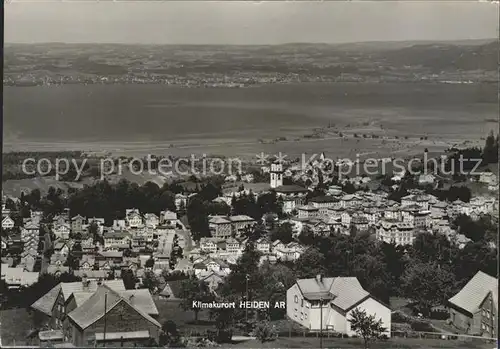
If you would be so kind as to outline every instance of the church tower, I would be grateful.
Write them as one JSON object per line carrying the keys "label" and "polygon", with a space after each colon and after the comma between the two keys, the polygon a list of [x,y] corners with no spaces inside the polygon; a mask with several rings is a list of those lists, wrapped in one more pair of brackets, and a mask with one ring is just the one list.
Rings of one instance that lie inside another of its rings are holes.
{"label": "church tower", "polygon": [[271,188],[275,188],[283,185],[283,169],[282,164],[278,163],[273,163],[272,165],[271,163],[270,178],[270,186]]}

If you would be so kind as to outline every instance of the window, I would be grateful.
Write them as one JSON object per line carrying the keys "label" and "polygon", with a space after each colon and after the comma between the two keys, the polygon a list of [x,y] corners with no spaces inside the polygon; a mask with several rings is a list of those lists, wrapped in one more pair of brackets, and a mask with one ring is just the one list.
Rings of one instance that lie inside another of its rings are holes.
{"label": "window", "polygon": [[482,312],[482,316],[486,316],[486,312],[483,308]]}
{"label": "window", "polygon": [[306,302],[306,306],[305,304],[306,308],[309,308],[310,307],[308,302]]}
{"label": "window", "polygon": [[305,319],[309,318],[308,317],[308,314],[307,313],[303,314],[305,315]]}
{"label": "window", "polygon": [[485,327],[486,327],[484,323],[483,322],[481,327],[484,331]]}
{"label": "window", "polygon": [[486,316],[489,320],[490,318],[490,313],[491,312],[487,311]]}
{"label": "window", "polygon": [[298,297],[296,294],[294,298],[295,303],[298,303]]}
{"label": "window", "polygon": [[304,307],[304,299],[301,299],[301,307]]}

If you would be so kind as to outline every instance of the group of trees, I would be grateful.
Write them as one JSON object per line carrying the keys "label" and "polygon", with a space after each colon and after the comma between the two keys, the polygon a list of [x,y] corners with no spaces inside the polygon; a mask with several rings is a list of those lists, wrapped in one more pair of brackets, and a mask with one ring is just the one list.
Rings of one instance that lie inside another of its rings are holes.
{"label": "group of trees", "polygon": [[[380,300],[388,302],[390,296],[402,296],[414,300],[420,310],[427,313],[432,305],[441,304],[464,285],[479,269],[496,276],[497,264],[497,249],[490,246],[484,239],[469,243],[462,250],[443,235],[427,233],[417,235],[412,246],[406,247],[374,241],[369,235],[359,234],[355,236],[335,235],[328,237],[317,237],[311,247],[299,259],[295,264],[295,276],[300,277],[310,277],[317,274],[344,276],[356,276],[364,287]],[[420,291],[415,293],[417,286]]]}
{"label": "group of trees", "polygon": [[458,232],[464,235],[468,238],[475,242],[481,241],[483,240],[487,241],[496,242],[498,238],[498,223],[495,223],[492,217],[488,215],[484,215],[475,220],[468,216],[462,214],[457,216],[453,222],[453,226],[458,230]]}
{"label": "group of trees", "polygon": [[[452,202],[458,199],[464,202],[469,202],[472,196],[471,190],[468,187],[460,185],[453,185],[448,188],[437,187],[430,185],[423,187],[419,186],[415,179],[415,177],[408,172],[402,179],[396,190],[391,190],[388,197],[389,200],[400,202],[403,197],[409,195],[411,189],[423,189],[428,194],[436,196],[441,201],[445,201]],[[382,185],[390,185],[394,184],[390,178],[387,177],[382,180]]]}
{"label": "group of trees", "polygon": [[498,135],[495,137],[492,130],[486,138],[484,148],[475,147],[460,149],[451,149],[451,153],[445,164],[445,170],[457,173],[462,171],[466,172],[475,169],[479,161],[481,167],[489,164],[498,163],[499,157],[499,142]]}
{"label": "group of trees", "polygon": [[182,259],[183,257],[183,250],[179,245],[179,239],[177,234],[175,234],[173,239],[171,252],[170,255],[170,259],[169,263],[170,269],[174,269],[178,259]]}
{"label": "group of trees", "polygon": [[485,141],[485,145],[483,149],[482,155],[482,159],[485,164],[498,163],[499,157],[499,142],[498,133],[496,137],[495,138],[493,131],[491,131],[489,135],[487,137]]}
{"label": "group of trees", "polygon": [[[265,213],[273,213],[282,216],[282,200],[273,192],[264,194],[257,197],[251,191],[248,195],[244,193],[237,197],[233,195],[231,206],[224,203],[215,203],[211,201],[221,194],[221,188],[209,183],[198,193],[189,200],[187,207],[187,217],[193,239],[196,241],[203,237],[211,237],[208,215],[247,215],[259,222]],[[211,192],[211,196],[206,194]]]}
{"label": "group of trees", "polygon": [[70,191],[68,202],[69,207],[72,215],[80,214],[85,217],[100,217],[104,218],[107,224],[111,224],[114,219],[123,218],[126,209],[132,208],[136,208],[143,212],[156,213],[158,216],[162,210],[167,210],[175,211],[175,193],[171,191],[167,183],[160,188],[156,183],[148,182],[141,186],[123,179],[119,181],[115,186],[106,181],[100,181],[91,186],[85,186],[82,190]]}
{"label": "group of trees", "polygon": [[81,278],[71,273],[64,272],[58,275],[54,275],[45,273],[41,274],[37,282],[25,288],[18,290],[9,290],[4,280],[0,281],[0,293],[4,298],[2,301],[2,308],[21,307],[32,304],[43,295],[50,291],[50,290],[61,282],[70,282],[81,281]]}

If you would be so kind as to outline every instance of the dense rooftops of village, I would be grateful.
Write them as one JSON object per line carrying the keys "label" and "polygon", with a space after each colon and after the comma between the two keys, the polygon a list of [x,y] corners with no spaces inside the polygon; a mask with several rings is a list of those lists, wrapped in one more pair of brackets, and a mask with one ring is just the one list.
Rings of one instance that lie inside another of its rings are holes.
{"label": "dense rooftops of village", "polygon": [[[206,231],[197,237],[192,230],[186,212],[197,197],[196,193],[176,193],[174,207],[156,212],[147,212],[131,206],[109,221],[101,217],[89,217],[77,212],[71,214],[67,208],[52,217],[45,217],[43,212],[32,209],[21,219],[3,205],[2,220],[2,278],[10,289],[24,288],[35,283],[43,273],[58,275],[69,272],[83,281],[58,284],[32,304],[32,308],[53,318],[57,318],[58,297],[67,315],[67,320],[79,332],[98,322],[104,311],[104,297],[108,306],[140,314],[140,318],[152,326],[145,332],[118,331],[110,336],[146,337],[156,335],[158,310],[147,289],[124,290],[125,273],[135,277],[134,288],[151,274],[159,276],[174,271],[189,274],[207,283],[212,292],[232,273],[231,268],[251,243],[259,253],[259,264],[296,261],[311,247],[300,238],[304,235],[319,236],[364,235],[373,240],[401,246],[411,246],[419,234],[441,234],[461,249],[471,240],[456,229],[454,222],[458,216],[467,216],[474,220],[484,216],[493,217],[499,202],[491,195],[476,195],[467,200],[445,200],[422,189],[410,189],[397,198],[382,188],[370,189],[366,186],[371,180],[365,177],[346,179],[317,191],[318,179],[313,172],[309,186],[283,184],[286,170],[279,166],[272,166],[269,185],[228,186],[209,201],[222,211],[206,215]],[[354,277],[318,277],[308,279],[299,279],[287,294],[289,304],[313,304],[322,299],[342,313],[342,322],[347,326],[346,314],[356,305],[364,304],[390,317],[390,309],[364,289]],[[458,309],[467,312],[475,311],[480,298],[490,293],[497,297],[490,278],[478,273],[462,291],[449,301]],[[257,214],[243,205],[236,210],[238,201],[250,198],[256,203],[259,198],[266,198],[269,209]],[[158,296],[179,299],[179,290],[175,282],[166,282]],[[289,317],[305,326],[313,325],[294,310],[286,308]],[[488,188],[496,179],[488,175]],[[50,333],[47,338],[62,335]]]}

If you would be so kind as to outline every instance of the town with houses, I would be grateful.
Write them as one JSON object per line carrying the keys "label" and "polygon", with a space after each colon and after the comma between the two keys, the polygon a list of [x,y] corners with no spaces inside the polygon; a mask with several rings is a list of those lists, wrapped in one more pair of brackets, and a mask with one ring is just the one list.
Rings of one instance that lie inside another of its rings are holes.
{"label": "town with houses", "polygon": [[[166,209],[157,214],[130,207],[109,225],[102,217],[84,217],[65,208],[48,220],[41,211],[30,210],[29,217],[18,217],[6,202],[19,202],[19,198],[2,196],[2,255],[1,278],[9,293],[29,289],[47,274],[56,278],[69,274],[82,281],[60,282],[44,294],[38,294],[35,302],[29,305],[30,310],[45,317],[46,325],[38,334],[39,345],[80,346],[89,344],[88,337],[91,332],[93,342],[111,346],[113,342],[145,345],[152,339],[157,346],[165,329],[159,320],[161,316],[154,300],[179,297],[175,284],[166,280],[155,287],[147,287],[145,280],[153,275],[160,279],[167,273],[180,273],[193,277],[207,285],[210,293],[217,295],[219,289],[250,245],[258,252],[260,266],[264,264],[297,263],[310,247],[299,237],[306,232],[316,237],[320,236],[368,234],[371,239],[403,248],[411,246],[420,234],[439,234],[459,248],[464,248],[472,240],[459,231],[453,223],[458,216],[466,216],[475,221],[486,215],[498,220],[498,178],[493,172],[484,172],[470,180],[482,186],[486,194],[474,195],[468,200],[442,200],[421,188],[437,185],[438,177],[424,174],[414,176],[418,188],[411,189],[396,201],[390,195],[407,176],[403,173],[392,174],[390,190],[368,189],[374,179],[367,176],[348,178],[317,188],[326,181],[318,175],[324,156],[302,171],[296,166],[276,162],[259,170],[269,178],[269,183],[252,183],[253,175],[242,173],[238,177],[246,180],[240,186],[231,186],[236,176],[225,177],[226,188],[211,202],[229,207],[240,197],[273,193],[280,203],[280,212],[267,212],[258,219],[242,214],[208,215],[209,236],[195,238],[183,213],[196,193],[184,192],[175,194],[175,209]],[[313,275],[309,278],[299,279],[286,291],[286,318],[308,330],[321,330],[331,328],[348,335],[357,335],[347,318],[359,307],[380,316],[386,337],[391,337],[391,309],[363,288],[356,277]],[[498,308],[498,280],[478,270],[476,276],[451,301],[456,307],[448,305],[458,326],[471,328],[470,320],[476,321],[477,308],[467,299],[475,297],[480,310],[484,299],[490,299],[492,310],[487,313],[492,322]],[[268,233],[253,239],[252,232],[257,228],[269,231],[278,226],[285,226],[290,229],[291,238],[283,241]],[[480,332],[485,336],[495,337],[495,322],[490,324],[489,330],[479,321]],[[125,287],[125,274],[133,276],[132,286]],[[497,248],[495,241],[488,241],[492,248]],[[298,185],[306,179],[310,186]],[[102,324],[102,315],[110,319]]]}

